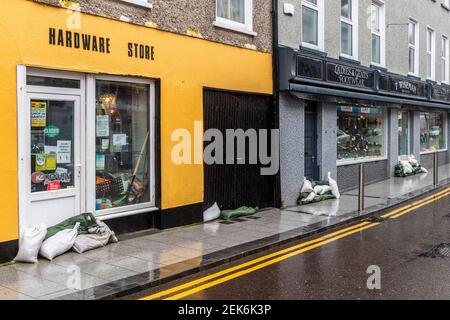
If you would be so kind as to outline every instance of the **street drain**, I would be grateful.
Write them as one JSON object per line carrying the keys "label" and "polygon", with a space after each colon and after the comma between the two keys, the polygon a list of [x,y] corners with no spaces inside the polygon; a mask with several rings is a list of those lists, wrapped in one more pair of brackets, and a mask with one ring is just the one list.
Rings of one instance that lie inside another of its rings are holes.
{"label": "street drain", "polygon": [[420,256],[424,257],[437,258],[450,258],[450,244],[448,243],[442,243],[444,244],[440,244],[434,247],[429,251],[420,255]]}

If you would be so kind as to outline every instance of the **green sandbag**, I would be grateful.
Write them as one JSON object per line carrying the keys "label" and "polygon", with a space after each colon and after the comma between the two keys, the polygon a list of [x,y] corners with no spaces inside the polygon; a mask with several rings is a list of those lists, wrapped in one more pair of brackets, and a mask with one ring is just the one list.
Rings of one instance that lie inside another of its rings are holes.
{"label": "green sandbag", "polygon": [[60,223],[54,226],[48,228],[45,240],[53,236],[57,233],[63,230],[68,229],[72,229],[75,227],[76,223],[80,223],[80,228],[79,226],[78,234],[88,234],[88,231],[90,228],[97,227],[96,219],[92,213],[84,213],[77,216],[67,219]]}
{"label": "green sandbag", "polygon": [[308,203],[303,203],[302,200],[307,198],[309,195],[309,193],[301,193],[297,201],[297,204],[300,205],[306,205],[308,204],[321,202],[327,200],[336,199],[335,196],[330,193],[326,193],[322,195],[317,195],[314,199],[314,200]]}
{"label": "green sandbag", "polygon": [[255,214],[259,209],[257,206],[256,208],[248,207],[244,206],[234,210],[225,210],[221,212],[221,216],[226,219],[229,220],[229,219],[241,217],[248,216]]}

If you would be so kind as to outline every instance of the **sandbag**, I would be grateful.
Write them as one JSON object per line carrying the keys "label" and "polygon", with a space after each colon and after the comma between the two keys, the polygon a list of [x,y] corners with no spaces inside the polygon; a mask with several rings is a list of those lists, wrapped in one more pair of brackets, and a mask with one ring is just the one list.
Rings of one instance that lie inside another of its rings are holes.
{"label": "sandbag", "polygon": [[337,182],[333,179],[331,177],[331,172],[328,172],[328,180],[330,188],[331,188],[331,192],[336,199],[340,199],[340,195],[339,188]]}
{"label": "sandbag", "polygon": [[97,220],[98,227],[93,228],[89,229],[89,234],[78,235],[72,248],[76,252],[80,254],[84,252],[106,246],[109,242],[118,242],[118,240],[114,233],[103,221]]}
{"label": "sandbag", "polygon": [[313,201],[317,195],[315,192],[311,192],[306,198],[301,201],[305,204],[307,204],[313,202]]}
{"label": "sandbag", "polygon": [[212,221],[217,219],[220,217],[221,211],[217,203],[213,203],[215,204],[203,212],[203,221],[206,222]]}
{"label": "sandbag", "polygon": [[79,226],[78,234],[89,234],[88,230],[91,228],[96,227],[97,225],[95,216],[91,213],[84,213],[77,216],[75,216],[65,220],[58,224],[47,229],[47,234],[44,240],[46,240],[55,235],[59,232],[63,230],[69,229],[73,229],[77,222]]}
{"label": "sandbag", "polygon": [[400,161],[400,162],[403,167],[404,173],[407,175],[409,175],[413,173],[413,168],[411,164],[407,161]]}
{"label": "sandbag", "polygon": [[234,210],[226,210],[222,211],[221,216],[226,219],[228,220],[229,219],[235,218],[252,215],[256,213],[259,209],[258,207],[254,208],[244,206]]}
{"label": "sandbag", "polygon": [[20,245],[18,253],[14,260],[15,262],[36,263],[38,262],[38,257],[39,251],[47,233],[47,229],[46,224],[42,223],[32,228],[27,228],[22,234],[20,238]]}
{"label": "sandbag", "polygon": [[56,257],[70,250],[73,246],[76,240],[78,234],[78,230],[81,224],[77,222],[73,229],[66,229],[59,232],[53,236],[44,241],[39,252],[41,256],[51,261]]}
{"label": "sandbag", "polygon": [[328,185],[318,185],[314,188],[313,192],[318,195],[322,195],[326,193],[330,193],[332,190],[330,186]]}
{"label": "sandbag", "polygon": [[313,192],[313,187],[311,181],[309,181],[305,176],[304,180],[303,187],[302,185],[301,193],[308,193]]}

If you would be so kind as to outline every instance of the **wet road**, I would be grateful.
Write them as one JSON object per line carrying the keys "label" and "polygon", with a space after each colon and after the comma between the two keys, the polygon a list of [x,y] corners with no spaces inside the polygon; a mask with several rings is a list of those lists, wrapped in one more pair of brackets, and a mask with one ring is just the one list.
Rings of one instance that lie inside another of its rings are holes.
{"label": "wet road", "polygon": [[[434,258],[421,256],[437,245],[450,242],[450,196],[446,191],[426,201],[416,202],[411,205],[389,210],[382,214],[384,219],[358,222],[326,233],[265,252],[198,274],[128,297],[126,299],[155,298],[211,300],[266,299],[450,299],[450,258]],[[380,289],[370,290],[367,285],[368,279],[371,275],[370,284],[375,285],[380,284]],[[367,274],[369,267],[376,273]],[[376,277],[378,269],[381,277]]]}

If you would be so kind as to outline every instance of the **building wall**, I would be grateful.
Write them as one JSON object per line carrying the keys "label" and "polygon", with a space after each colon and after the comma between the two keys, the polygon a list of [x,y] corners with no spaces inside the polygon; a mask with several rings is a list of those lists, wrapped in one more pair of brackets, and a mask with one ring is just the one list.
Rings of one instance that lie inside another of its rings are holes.
{"label": "building wall", "polygon": [[127,19],[132,23],[181,34],[188,34],[197,37],[241,47],[252,48],[259,51],[266,52],[272,52],[272,20],[270,14],[272,10],[272,0],[253,0],[253,29],[258,35],[254,36],[219,28],[212,25],[215,20],[216,1],[208,0],[152,0],[152,8],[145,8],[117,0],[32,0],[37,2],[66,7],[78,7],[83,12],[115,19]]}
{"label": "building wall", "polygon": [[[419,0],[385,0],[386,24],[386,68],[391,72],[403,75],[408,75],[408,24],[410,16],[419,22],[420,42],[419,46],[420,56],[419,60],[420,70],[420,76],[424,81],[426,78],[426,29],[428,25],[436,31],[436,81],[441,82],[441,36],[446,35],[450,40],[450,12],[441,6],[441,1]],[[279,38],[279,44],[298,49],[301,45],[301,0],[278,0]],[[340,0],[325,0],[325,39],[325,51],[329,57],[339,59],[340,53]],[[359,22],[359,55],[358,62],[365,66],[371,66],[371,44],[370,11],[371,0],[359,0],[358,18]],[[295,8],[295,16],[289,16],[283,13],[284,3],[292,4]]]}
{"label": "building wall", "polygon": [[[171,150],[178,143],[171,140],[171,134],[177,128],[187,128],[193,136],[195,121],[203,121],[203,88],[207,87],[266,94],[272,94],[272,55],[265,53],[194,38],[87,14],[81,14],[81,32],[111,37],[111,53],[107,54],[57,46],[48,45],[49,27],[65,29],[70,15],[63,9],[25,0],[2,0],[0,4],[0,75],[0,98],[3,104],[0,133],[3,149],[0,165],[3,179],[0,185],[0,201],[2,205],[0,232],[0,243],[18,239],[18,203],[17,184],[18,170],[17,147],[17,107],[17,98],[16,69],[18,65],[91,73],[100,73],[161,79],[161,177],[162,209],[168,209],[203,202],[203,165],[175,165],[171,160]],[[155,61],[150,61],[131,58],[127,56],[127,45],[129,41],[155,46]]]}

